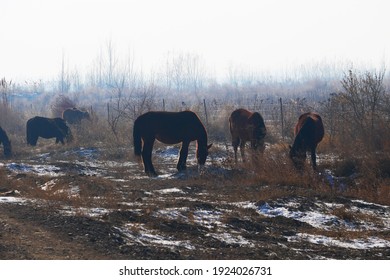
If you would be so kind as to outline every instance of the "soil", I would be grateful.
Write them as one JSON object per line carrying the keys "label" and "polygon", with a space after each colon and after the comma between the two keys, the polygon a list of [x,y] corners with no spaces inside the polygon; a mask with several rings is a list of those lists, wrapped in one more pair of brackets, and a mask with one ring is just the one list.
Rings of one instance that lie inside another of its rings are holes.
{"label": "soil", "polygon": [[316,228],[308,223],[281,216],[269,217],[259,214],[255,209],[240,207],[239,203],[251,201],[256,204],[269,203],[288,197],[304,198],[305,203],[300,206],[308,211],[317,203],[342,203],[347,208],[352,205],[352,200],[347,197],[320,194],[301,187],[273,186],[273,193],[280,193],[277,198],[264,196],[270,188],[259,183],[248,183],[244,179],[241,184],[237,179],[238,170],[228,170],[199,177],[193,176],[182,177],[175,175],[168,178],[147,178],[136,165],[133,172],[124,162],[116,167],[101,167],[102,176],[88,175],[79,168],[80,162],[66,163],[52,158],[50,164],[60,166],[60,171],[54,175],[39,175],[28,172],[17,172],[7,169],[6,165],[0,166],[0,199],[14,198],[22,201],[0,203],[0,259],[76,260],[115,259],[310,259],[390,259],[390,247],[376,247],[362,250],[305,241],[293,241],[288,239],[302,233],[324,235],[341,239],[350,239],[374,236],[390,241],[390,229],[378,221],[381,230],[377,232],[373,230],[354,232],[345,232],[334,227],[329,230]]}

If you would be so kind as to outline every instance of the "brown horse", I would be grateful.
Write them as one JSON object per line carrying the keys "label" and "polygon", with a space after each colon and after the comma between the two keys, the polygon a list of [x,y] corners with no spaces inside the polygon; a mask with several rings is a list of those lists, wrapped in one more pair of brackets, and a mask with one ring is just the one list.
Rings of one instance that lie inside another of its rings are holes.
{"label": "brown horse", "polygon": [[182,142],[179,159],[177,164],[177,168],[179,172],[186,169],[186,161],[188,154],[189,145],[191,141],[197,141],[196,157],[199,165],[204,165],[208,154],[208,149],[212,146],[207,144],[207,133],[205,128],[199,118],[195,113],[190,111],[176,112],[160,112],[152,111],[139,116],[134,123],[133,131],[134,151],[136,156],[142,156],[145,172],[150,176],[158,176],[151,161],[153,145],[156,139],[165,144],[176,144]]}
{"label": "brown horse", "polygon": [[264,138],[266,135],[266,129],[263,118],[258,112],[251,112],[245,109],[238,109],[233,111],[229,119],[230,128],[230,132],[232,137],[232,143],[235,155],[235,160],[237,163],[237,154],[238,146],[240,145],[241,156],[243,161],[245,161],[245,145],[247,141],[250,141],[252,150],[259,150],[263,152],[265,148],[264,142]]}
{"label": "brown horse", "polygon": [[324,133],[324,128],[322,120],[320,116],[316,113],[308,112],[300,116],[294,130],[295,138],[293,145],[290,150],[290,157],[297,168],[301,169],[306,158],[306,151],[310,151],[312,164],[313,169],[316,169],[316,148],[319,142],[323,139]]}
{"label": "brown horse", "polygon": [[3,150],[4,156],[8,158],[9,157],[11,156],[12,150],[11,146],[11,142],[8,137],[5,131],[0,127],[0,144],[3,144]]}

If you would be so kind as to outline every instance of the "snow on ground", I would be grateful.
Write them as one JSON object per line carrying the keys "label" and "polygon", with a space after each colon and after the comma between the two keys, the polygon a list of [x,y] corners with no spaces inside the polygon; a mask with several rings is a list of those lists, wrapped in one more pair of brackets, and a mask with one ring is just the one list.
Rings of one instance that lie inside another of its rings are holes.
{"label": "snow on ground", "polygon": [[390,248],[390,242],[376,237],[372,237],[362,238],[347,240],[341,240],[330,237],[328,237],[321,235],[316,235],[301,233],[299,233],[295,236],[291,236],[287,237],[289,242],[298,242],[307,241],[311,243],[323,245],[327,246],[340,247],[354,249],[364,250],[374,248]]}
{"label": "snow on ground", "polygon": [[5,166],[10,170],[16,173],[33,173],[38,175],[43,176],[57,177],[65,175],[64,173],[60,172],[60,168],[53,165],[45,164],[37,164],[17,163],[10,163]]}
{"label": "snow on ground", "polygon": [[[328,231],[336,231],[340,229],[353,232],[375,231],[379,232],[388,230],[390,221],[390,207],[382,205],[370,203],[358,200],[351,201],[352,205],[349,209],[345,210],[348,216],[358,215],[359,218],[349,220],[341,218],[331,213],[340,208],[344,207],[344,204],[332,203],[323,203],[319,201],[310,207],[307,207],[305,211],[300,210],[305,203],[303,198],[290,198],[291,200],[284,200],[284,203],[277,202],[272,205],[265,203],[258,205],[249,202],[246,207],[256,209],[259,214],[269,217],[281,216],[307,223],[316,228]],[[373,237],[361,238],[346,240],[337,239],[321,235],[317,235],[298,233],[297,235],[287,237],[290,242],[296,242],[307,241],[316,244],[321,244],[327,246],[331,246],[358,249],[382,248],[386,247],[390,248],[390,242],[381,238]],[[370,220],[375,219],[375,224]],[[365,204],[365,207],[360,207]]]}
{"label": "snow on ground", "polygon": [[[378,226],[378,224],[383,224],[382,228],[389,228],[390,216],[390,207],[382,205],[374,204],[356,200],[351,201],[351,205],[348,209],[344,209],[344,204],[334,203],[325,203],[318,201],[313,205],[305,206],[305,198],[298,198],[294,197],[289,200],[284,198],[284,201],[277,201],[271,204],[265,203],[258,205],[252,203],[248,203],[247,207],[256,209],[261,214],[270,217],[282,216],[307,223],[316,228],[321,228],[327,230],[341,229],[352,231],[375,230],[382,230]],[[343,219],[332,213],[337,213],[337,209],[341,209],[346,216],[350,216],[350,219]],[[354,216],[362,217],[359,219],[354,219]],[[361,204],[367,205],[362,209]],[[375,223],[369,220],[375,219]]]}
{"label": "snow on ground", "polygon": [[[234,207],[255,209],[259,215],[270,217],[281,216],[308,224],[316,228],[327,231],[335,231],[339,229],[358,232],[363,231],[388,231],[390,227],[390,207],[357,200],[350,201],[347,209],[343,203],[327,203],[319,200],[314,203],[308,204],[303,197],[292,197],[259,203],[244,201],[234,203]],[[188,215],[189,209],[185,207],[160,209],[155,212],[154,216],[174,220],[180,220],[208,228],[218,228],[218,232],[212,233],[212,237],[230,244],[236,244],[240,246],[253,247],[253,243],[242,237],[240,232],[230,232],[223,221],[224,214],[231,210],[219,206],[215,209],[196,209],[191,211],[191,216]],[[98,157],[99,151],[93,148],[89,149],[81,148],[64,153],[68,157],[77,156],[78,160],[61,161],[62,164],[73,164],[77,167],[83,168],[83,174],[88,175],[108,177],[118,181],[112,174],[108,175],[109,168],[123,166],[136,170],[134,177],[125,179],[139,178],[145,176],[139,168],[138,164],[133,162],[121,163],[113,161],[100,161]],[[363,250],[377,247],[379,248],[390,247],[390,242],[381,238],[369,236],[365,238],[359,238],[347,240],[333,238],[322,235],[317,235],[301,233],[286,237],[289,242],[297,242],[306,241],[314,244]],[[31,173],[43,176],[48,176],[54,178],[41,186],[42,190],[50,190],[55,184],[57,177],[65,175],[63,168],[49,163],[50,154],[39,154],[37,162],[0,164],[15,173]],[[142,244],[153,243],[171,247],[183,247],[189,249],[195,249],[187,240],[176,240],[163,236],[152,230],[147,229],[138,224],[128,224],[118,229],[132,242],[137,242]],[[194,174],[187,175],[177,174],[175,167],[179,151],[179,147],[168,147],[165,149],[156,151],[156,156],[163,158],[165,163],[169,163],[170,167],[166,167],[167,175],[158,176],[157,180],[170,179],[181,179]],[[100,208],[85,208],[81,209],[65,208],[62,212],[67,215],[73,215],[79,213],[92,217],[100,217],[111,210]],[[182,189],[173,187],[154,191],[160,196],[178,195],[185,194]],[[0,203],[25,203],[26,199],[10,196],[0,196]],[[67,191],[69,195],[77,195],[79,191],[78,186],[71,186]],[[227,172],[218,167],[209,168],[208,172]],[[189,157],[189,164],[196,164],[193,153]],[[345,213],[345,217],[340,216],[339,211]]]}

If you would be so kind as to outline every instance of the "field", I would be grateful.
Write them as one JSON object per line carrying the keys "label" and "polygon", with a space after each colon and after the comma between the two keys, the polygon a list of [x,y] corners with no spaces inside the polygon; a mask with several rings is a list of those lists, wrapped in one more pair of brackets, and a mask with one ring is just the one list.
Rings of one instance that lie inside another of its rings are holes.
{"label": "field", "polygon": [[228,145],[215,143],[205,168],[199,174],[194,157],[194,145],[191,145],[187,173],[178,174],[175,169],[179,146],[166,146],[158,144],[154,152],[154,162],[161,175],[156,178],[150,178],[144,175],[142,167],[132,155],[132,147],[124,146],[114,149],[105,146],[81,147],[74,145],[60,146],[48,141],[9,160],[2,159],[0,166],[0,259],[390,259],[390,208],[386,202],[389,194],[388,189],[377,188],[380,197],[367,195],[371,188],[360,188],[351,192],[349,181],[357,178],[335,176],[334,156],[324,153],[318,153],[319,171],[314,173],[309,167],[303,175],[294,172],[283,149],[268,144],[261,166],[232,162],[232,150]]}
{"label": "field", "polygon": [[[51,92],[38,83],[25,92],[23,87],[5,79],[1,80],[0,125],[7,133],[12,143],[12,157],[5,158],[0,147],[0,259],[390,259],[390,96],[388,90],[390,79],[384,72],[358,72],[350,69],[340,81],[315,77],[305,80],[287,80],[283,82],[268,80],[245,80],[223,84],[214,82],[177,86],[163,81],[132,80],[126,75],[116,81],[80,85]],[[150,110],[180,111],[189,110],[196,112],[206,127],[212,147],[204,169],[198,170],[195,158],[195,144],[191,144],[186,173],[177,173],[176,164],[180,146],[155,143],[153,161],[159,174],[156,179],[145,176],[142,165],[133,155],[132,126],[138,116]],[[231,111],[241,107],[263,114],[267,129],[265,152],[255,164],[251,161],[235,163],[227,121]],[[326,135],[319,145],[317,157],[318,170],[313,171],[308,160],[303,172],[296,171],[288,155],[288,145],[293,143],[293,128],[300,114],[313,110],[322,115]],[[73,107],[89,110],[91,118],[71,128],[75,141],[63,145],[54,143],[55,139],[39,140],[36,148],[26,144],[26,121],[34,116],[59,117],[64,109]]]}

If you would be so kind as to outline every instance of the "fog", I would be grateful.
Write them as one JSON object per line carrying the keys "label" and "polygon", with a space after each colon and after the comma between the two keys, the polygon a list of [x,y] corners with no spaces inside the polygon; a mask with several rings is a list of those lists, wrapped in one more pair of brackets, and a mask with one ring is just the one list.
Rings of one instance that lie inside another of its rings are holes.
{"label": "fog", "polygon": [[278,0],[274,1],[253,0],[225,1],[189,0],[185,1],[173,0],[158,1],[154,0],[137,1],[132,0],[1,0],[2,14],[0,18],[2,29],[0,52],[0,76],[18,82],[43,80],[48,81],[58,79],[62,69],[85,78],[106,54],[109,46],[117,65],[130,65],[145,74],[160,72],[172,57],[188,56],[195,57],[210,78],[224,79],[234,72],[257,73],[267,76],[294,75],[297,69],[313,69],[330,66],[337,71],[351,67],[384,68],[389,64],[390,37],[387,30],[390,20],[386,15],[387,7],[386,1],[377,0],[341,1]]}

